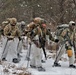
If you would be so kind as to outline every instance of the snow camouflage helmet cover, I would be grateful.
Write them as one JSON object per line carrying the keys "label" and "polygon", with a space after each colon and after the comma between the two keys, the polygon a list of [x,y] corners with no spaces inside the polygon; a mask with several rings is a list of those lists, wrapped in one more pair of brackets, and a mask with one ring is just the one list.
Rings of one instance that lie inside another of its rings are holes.
{"label": "snow camouflage helmet cover", "polygon": [[16,25],[17,21],[17,19],[15,18],[11,18],[10,23],[12,25]]}
{"label": "snow camouflage helmet cover", "polygon": [[75,22],[74,21],[70,21],[69,24],[69,26],[75,26]]}
{"label": "snow camouflage helmet cover", "polygon": [[33,22],[34,20],[34,23],[38,24],[41,23],[42,18],[38,17],[34,18]]}

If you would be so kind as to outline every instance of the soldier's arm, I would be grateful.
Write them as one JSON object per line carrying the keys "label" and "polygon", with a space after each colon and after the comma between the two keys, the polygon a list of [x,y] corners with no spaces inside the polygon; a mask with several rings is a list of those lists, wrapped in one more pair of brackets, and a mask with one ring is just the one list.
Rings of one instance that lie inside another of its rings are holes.
{"label": "soldier's arm", "polygon": [[21,36],[21,33],[18,27],[16,27],[16,36],[19,37]]}
{"label": "soldier's arm", "polygon": [[52,41],[57,42],[59,41],[59,39],[55,39],[50,32],[50,30],[49,32],[47,29],[46,34],[49,35],[49,39]]}
{"label": "soldier's arm", "polygon": [[5,25],[4,31],[4,35],[7,36],[8,36],[9,30],[8,24],[6,27]]}
{"label": "soldier's arm", "polygon": [[47,30],[46,33],[46,35],[49,35],[49,39],[53,41],[54,41],[54,37],[52,36],[51,32]]}
{"label": "soldier's arm", "polygon": [[19,39],[19,41],[23,39],[21,38],[22,36],[20,31],[18,27],[16,27],[16,33],[15,37],[16,35]]}
{"label": "soldier's arm", "polygon": [[5,25],[4,32],[4,36],[5,36],[9,39],[7,40],[11,40],[15,37],[13,36],[11,36],[11,32],[9,32],[9,25],[7,25],[6,27]]}

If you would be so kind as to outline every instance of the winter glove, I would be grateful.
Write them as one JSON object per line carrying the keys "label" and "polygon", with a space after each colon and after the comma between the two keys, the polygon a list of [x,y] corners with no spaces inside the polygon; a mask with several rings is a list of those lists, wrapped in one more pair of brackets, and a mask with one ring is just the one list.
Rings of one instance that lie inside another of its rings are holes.
{"label": "winter glove", "polygon": [[58,43],[60,41],[57,39],[55,39],[55,42]]}
{"label": "winter glove", "polygon": [[68,50],[68,47],[66,43],[65,46],[66,50]]}
{"label": "winter glove", "polygon": [[12,35],[10,34],[12,33],[8,33],[8,36]]}
{"label": "winter glove", "polygon": [[30,35],[31,37],[34,33],[32,30],[30,33]]}
{"label": "winter glove", "polygon": [[19,42],[20,41],[23,39],[21,37],[17,37],[19,38]]}

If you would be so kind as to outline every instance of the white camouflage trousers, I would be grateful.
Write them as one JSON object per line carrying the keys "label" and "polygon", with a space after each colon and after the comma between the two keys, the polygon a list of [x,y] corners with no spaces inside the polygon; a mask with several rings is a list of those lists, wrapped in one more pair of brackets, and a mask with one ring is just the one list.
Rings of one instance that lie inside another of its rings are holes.
{"label": "white camouflage trousers", "polygon": [[30,64],[31,65],[38,67],[42,66],[41,60],[42,58],[42,49],[41,49],[37,47],[35,47],[37,46],[33,43],[31,47],[31,52],[32,50],[31,54],[32,53],[31,57],[32,55],[31,59]]}
{"label": "white camouflage trousers", "polygon": [[[62,46],[61,44],[62,48],[62,50],[60,46],[57,54],[57,57],[58,55],[57,62],[58,62],[63,54],[66,52],[65,45]],[[72,53],[73,53],[72,57],[69,57],[69,65],[74,64],[75,59],[74,48],[72,46]]]}
{"label": "white camouflage trousers", "polygon": [[22,40],[18,42],[17,51],[17,53],[21,53],[22,49]]}
{"label": "white camouflage trousers", "polygon": [[0,54],[1,52],[0,56],[0,59],[2,59],[2,55],[7,41],[7,38],[5,36],[1,36],[1,44],[2,42],[1,47]]}
{"label": "white camouflage trousers", "polygon": [[14,40],[8,40],[8,42],[6,37],[5,41],[6,39],[6,42],[4,42],[5,47],[4,45],[3,47],[3,51],[2,58],[6,58],[6,59],[11,61],[13,58],[17,58],[17,47],[19,39],[17,38],[12,39]]}

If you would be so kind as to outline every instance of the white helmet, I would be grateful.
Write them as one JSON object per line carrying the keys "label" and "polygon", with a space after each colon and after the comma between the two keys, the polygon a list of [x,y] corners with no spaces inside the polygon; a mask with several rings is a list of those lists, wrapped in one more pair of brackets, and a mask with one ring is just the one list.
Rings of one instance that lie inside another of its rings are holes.
{"label": "white helmet", "polygon": [[75,27],[75,22],[74,21],[70,21],[69,23],[69,27],[70,26],[74,25]]}
{"label": "white helmet", "polygon": [[25,22],[23,21],[21,21],[21,25],[25,25]]}

